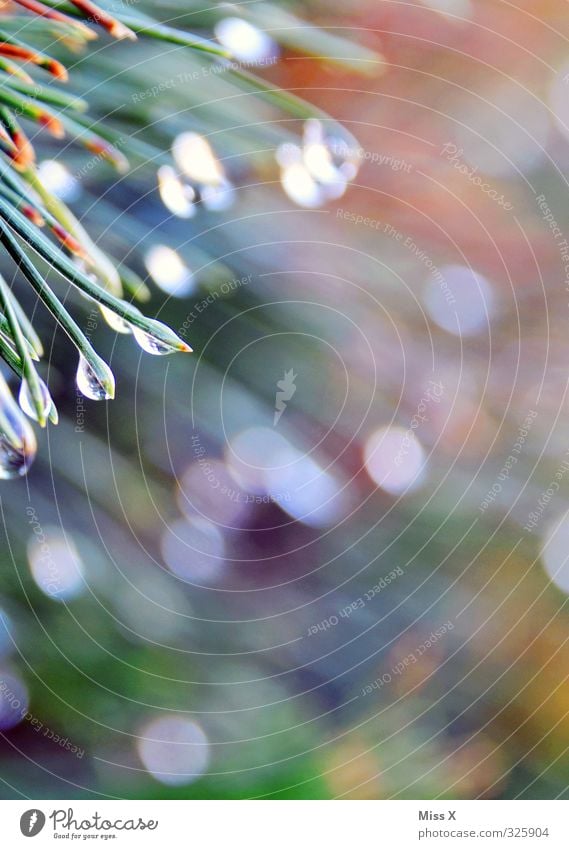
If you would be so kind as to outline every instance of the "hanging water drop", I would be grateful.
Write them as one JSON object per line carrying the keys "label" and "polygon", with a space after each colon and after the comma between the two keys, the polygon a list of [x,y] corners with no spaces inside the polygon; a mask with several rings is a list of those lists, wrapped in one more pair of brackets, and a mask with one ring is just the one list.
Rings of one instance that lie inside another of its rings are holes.
{"label": "hanging water drop", "polygon": [[[24,413],[36,421],[40,420],[32,397],[28,381],[24,379],[21,384],[18,399],[19,404]],[[48,389],[44,381],[39,378],[39,385],[42,398],[42,405],[43,419],[47,418],[52,406],[52,399]]]}
{"label": "hanging water drop", "polygon": [[303,163],[313,178],[323,187],[327,200],[336,199],[344,193],[348,182],[356,177],[359,167],[361,150],[357,147],[354,139],[352,144],[345,138],[339,138],[328,134],[322,122],[317,119],[310,119],[304,124],[303,141]]}
{"label": "hanging water drop", "polygon": [[[140,326],[140,322],[135,323],[131,321],[132,332],[139,346],[148,353],[155,355],[164,355],[176,352],[180,352],[191,353],[193,349],[166,325],[160,321],[146,318],[143,322],[147,329],[142,330]],[[142,314],[136,309],[142,320]]]}
{"label": "hanging water drop", "polygon": [[138,328],[133,326],[132,331],[135,339],[141,348],[147,353],[158,356],[167,355],[176,352],[178,349],[174,346],[160,340],[148,333]]}
{"label": "hanging water drop", "polygon": [[131,327],[124,319],[112,310],[103,305],[99,305],[100,310],[103,317],[106,322],[116,333],[125,334],[131,334]]}
{"label": "hanging water drop", "polygon": [[76,375],[76,383],[79,390],[84,396],[92,400],[107,400],[114,397],[114,377],[110,369],[101,361],[100,366],[106,368],[105,382],[103,382],[102,377],[98,375],[86,359],[81,354]]}
{"label": "hanging water drop", "polygon": [[358,147],[355,141],[351,142],[343,138],[332,136],[328,136],[325,142],[332,157],[333,164],[341,175],[348,181],[354,180],[359,171],[365,153],[362,149]]}
{"label": "hanging water drop", "polygon": [[30,427],[31,439],[27,439],[21,446],[10,442],[5,434],[0,431],[0,479],[6,480],[24,476],[28,471],[36,456],[37,447],[34,434]]}
{"label": "hanging water drop", "polygon": [[300,206],[307,208],[315,208],[321,206],[324,202],[326,198],[322,188],[302,163],[294,163],[281,170],[281,185],[285,192],[291,200]]}
{"label": "hanging water drop", "polygon": [[344,142],[341,148],[337,147],[337,140],[328,138],[321,122],[313,118],[304,125],[303,142],[302,147],[288,142],[278,146],[275,157],[281,169],[281,183],[285,192],[291,200],[300,206],[308,208],[316,208],[343,195],[347,187],[348,180],[356,176],[357,170],[351,161],[352,151]]}
{"label": "hanging water drop", "polygon": [[303,148],[302,152],[304,165],[314,179],[325,185],[336,183],[340,175],[333,161],[332,152],[328,144],[321,122],[315,119],[310,119],[305,123],[303,138]]}
{"label": "hanging water drop", "polygon": [[0,413],[0,479],[7,480],[23,476],[27,473],[35,458],[37,450],[37,445],[34,431],[11,397],[9,401],[4,397]]}

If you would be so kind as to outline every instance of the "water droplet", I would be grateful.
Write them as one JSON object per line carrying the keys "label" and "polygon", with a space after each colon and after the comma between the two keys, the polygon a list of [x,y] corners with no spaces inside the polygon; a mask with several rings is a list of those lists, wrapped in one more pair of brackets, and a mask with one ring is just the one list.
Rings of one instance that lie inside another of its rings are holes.
{"label": "water droplet", "polygon": [[99,305],[100,310],[103,317],[106,322],[116,333],[127,334],[131,334],[131,326],[123,318],[113,311],[103,305]]}
{"label": "water droplet", "polygon": [[195,280],[190,270],[183,261],[177,251],[165,245],[154,245],[149,249],[144,258],[145,264],[157,285],[168,294],[178,297],[184,297],[195,289]]}
{"label": "water droplet", "polygon": [[326,143],[337,171],[348,181],[352,180],[357,176],[362,160],[365,155],[363,149],[341,137],[332,136],[327,138]]}
{"label": "water droplet", "polygon": [[[33,401],[28,381],[24,379],[21,384],[18,398],[19,404],[24,413],[34,420],[38,421],[38,414]],[[46,385],[40,377],[39,382],[40,392],[42,397],[43,417],[47,418],[51,409],[52,403],[52,398]]]}
{"label": "water droplet", "polygon": [[297,163],[288,166],[281,171],[281,182],[283,189],[290,199],[300,206],[308,208],[315,208],[323,204],[325,200],[325,195],[318,183],[312,176],[303,164]]}
{"label": "water droplet", "polygon": [[225,176],[223,168],[213,151],[207,139],[197,133],[187,132],[178,136],[173,143],[172,152],[177,165],[184,174],[196,183],[206,185],[216,185],[222,182]]}
{"label": "water droplet", "polygon": [[164,342],[137,327],[133,326],[132,330],[134,337],[141,348],[148,353],[154,355],[159,356],[173,353],[177,350],[174,346]]}
{"label": "water droplet", "polygon": [[279,48],[275,41],[266,33],[248,22],[236,17],[227,17],[219,21],[215,26],[214,31],[220,43],[230,51],[235,59],[247,63],[258,63],[279,57]]}
{"label": "water droplet", "polygon": [[158,184],[160,196],[162,201],[169,211],[178,217],[186,219],[195,215],[196,210],[195,205],[196,195],[194,189],[189,184],[182,182],[170,166],[162,166],[158,171]]}
{"label": "water droplet", "polygon": [[303,157],[304,165],[312,176],[321,183],[326,184],[337,182],[340,176],[336,168],[333,163],[331,153],[324,143],[312,142],[304,146]]}
{"label": "water droplet", "polygon": [[343,195],[347,187],[348,180],[353,179],[357,173],[357,156],[346,142],[326,136],[322,123],[314,118],[305,123],[302,148],[295,144],[287,143],[280,145],[276,152],[276,159],[281,168],[281,181],[283,189],[290,199],[299,205],[308,208],[316,208]]}
{"label": "water droplet", "polygon": [[0,428],[0,479],[6,480],[24,476],[28,471],[35,458],[37,450],[37,445],[34,432],[29,423],[12,400],[11,405],[3,404],[2,409],[2,414],[13,431],[13,436]]}
{"label": "water droplet", "polygon": [[320,144],[324,142],[325,136],[324,126],[321,121],[315,118],[310,118],[304,123],[303,132],[303,141],[305,145],[310,144]]}
{"label": "water droplet", "polygon": [[220,183],[214,186],[203,186],[201,192],[201,201],[204,207],[209,210],[218,212],[227,210],[233,205],[235,198],[235,190],[233,184],[225,178]]}
{"label": "water droplet", "polygon": [[325,185],[336,186],[336,191],[341,193],[340,186],[345,190],[347,181],[354,179],[358,172],[361,161],[360,157],[361,151],[355,144],[348,143],[346,139],[328,135],[322,123],[316,119],[310,119],[305,123],[303,138],[303,161],[309,171],[317,180]]}
{"label": "water droplet", "polygon": [[38,174],[43,186],[54,194],[60,199],[66,202],[73,202],[79,197],[81,190],[79,182],[62,163],[54,160],[44,160],[38,166]]}
{"label": "water droplet", "polygon": [[107,386],[104,385],[100,376],[98,376],[92,367],[85,358],[81,354],[76,375],[77,387],[84,396],[92,400],[106,400],[114,397],[114,377],[110,369],[101,360],[101,366],[105,366]]}

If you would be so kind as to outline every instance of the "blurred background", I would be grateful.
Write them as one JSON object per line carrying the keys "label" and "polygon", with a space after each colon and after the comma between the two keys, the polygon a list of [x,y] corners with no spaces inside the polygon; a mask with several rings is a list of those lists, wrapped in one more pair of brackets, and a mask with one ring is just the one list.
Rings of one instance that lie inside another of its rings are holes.
{"label": "blurred background", "polygon": [[[141,274],[152,293],[144,311],[168,323],[194,348],[193,356],[150,357],[81,302],[81,326],[117,374],[117,399],[95,404],[76,394],[72,350],[45,314],[34,320],[51,344],[49,383],[63,420],[38,436],[41,450],[27,478],[0,484],[2,526],[0,605],[0,792],[4,798],[552,798],[568,796],[569,452],[567,392],[569,273],[566,172],[569,164],[569,25],[562,1],[449,0],[207,4],[169,0],[152,4],[152,14],[216,38],[235,52],[232,72],[174,46],[101,42],[94,54],[75,57],[70,85],[115,132],[140,143],[132,171],[118,180],[105,163],[75,147],[37,140],[43,178],[70,205],[103,247]],[[305,99],[331,117],[294,115],[249,86],[246,70]]]}

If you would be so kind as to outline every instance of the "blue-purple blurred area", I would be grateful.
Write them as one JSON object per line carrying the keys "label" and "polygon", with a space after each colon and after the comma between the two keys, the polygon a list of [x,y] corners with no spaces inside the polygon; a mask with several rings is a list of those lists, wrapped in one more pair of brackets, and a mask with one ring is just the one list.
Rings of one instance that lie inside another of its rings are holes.
{"label": "blue-purple blurred area", "polygon": [[[146,46],[114,47],[103,59],[80,62],[74,77],[98,113],[159,146],[177,141],[176,166],[156,177],[140,170],[117,182],[100,162],[86,169],[83,150],[44,146],[44,172],[107,249],[148,279],[154,295],[144,310],[166,322],[194,347],[193,356],[150,357],[127,336],[113,334],[97,310],[79,302],[83,327],[117,374],[117,399],[103,404],[83,400],[74,387],[75,358],[64,337],[38,312],[44,339],[53,340],[48,379],[63,420],[40,436],[38,459],[27,479],[1,484],[3,532],[0,647],[0,777],[5,798],[288,798],[461,798],[566,797],[569,693],[566,677],[569,508],[567,457],[567,266],[562,243],[550,223],[565,221],[569,159],[567,22],[562,2],[370,2],[297,4],[296,12],[383,54],[387,64],[359,75],[296,53],[248,30],[224,31],[267,59],[259,74],[321,106],[358,138],[359,148],[347,155],[325,121],[305,124],[213,74],[134,102],[131,93],[201,68],[199,59]],[[178,3],[155,4],[169,18]],[[117,73],[116,89],[98,84]]]}

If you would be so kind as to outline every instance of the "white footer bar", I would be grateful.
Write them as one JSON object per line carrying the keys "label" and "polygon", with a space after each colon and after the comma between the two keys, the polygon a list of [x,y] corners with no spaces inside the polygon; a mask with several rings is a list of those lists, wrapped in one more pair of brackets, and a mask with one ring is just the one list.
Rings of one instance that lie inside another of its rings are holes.
{"label": "white footer bar", "polygon": [[522,847],[526,849],[567,849],[569,845],[569,801],[463,801],[451,802],[395,801],[10,801],[0,801],[0,845],[9,848],[25,845],[29,847],[77,845],[158,847],[172,849],[206,844],[214,849],[231,845],[237,840],[248,849],[287,849],[317,845],[332,849],[346,849],[363,844],[371,849],[412,849],[416,847],[438,847],[452,849],[459,847]]}

